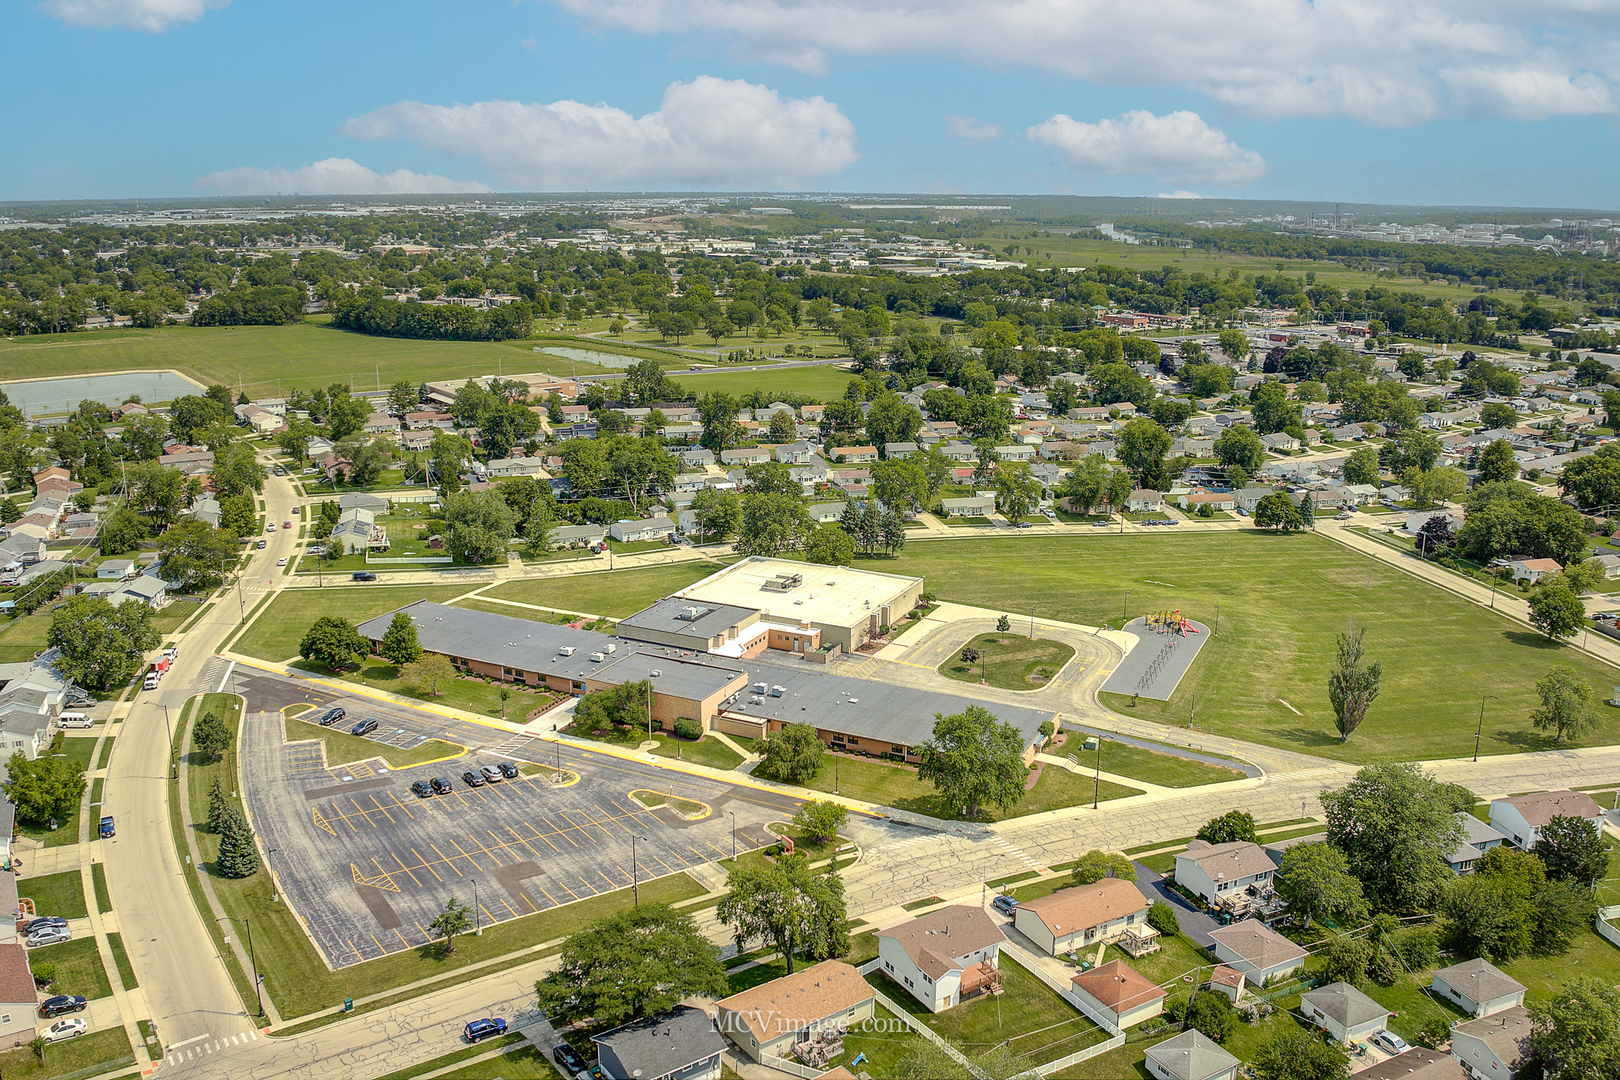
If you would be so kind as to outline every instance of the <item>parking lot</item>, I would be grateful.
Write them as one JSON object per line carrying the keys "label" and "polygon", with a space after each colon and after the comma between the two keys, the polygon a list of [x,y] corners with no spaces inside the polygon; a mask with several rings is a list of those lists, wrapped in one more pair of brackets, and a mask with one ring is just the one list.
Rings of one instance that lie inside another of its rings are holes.
{"label": "parking lot", "polygon": [[[378,760],[329,768],[315,743],[284,744],[277,714],[260,712],[252,697],[240,744],[247,801],[280,889],[304,920],[317,946],[334,969],[430,942],[427,927],[452,896],[475,908],[480,924],[503,922],[661,877],[731,856],[734,827],[739,851],[772,841],[763,825],[792,816],[792,801],[564,746],[560,782],[554,779],[556,745],[484,728],[483,747],[453,761],[394,771]],[[460,779],[464,771],[504,760],[545,763],[537,773],[473,788]],[[433,715],[399,716],[391,708],[389,722],[374,735],[392,740],[447,736]],[[701,803],[709,812],[688,821],[668,808],[645,810],[628,796],[641,788]],[[424,800],[410,793],[411,782],[436,776],[449,777],[453,792]]]}

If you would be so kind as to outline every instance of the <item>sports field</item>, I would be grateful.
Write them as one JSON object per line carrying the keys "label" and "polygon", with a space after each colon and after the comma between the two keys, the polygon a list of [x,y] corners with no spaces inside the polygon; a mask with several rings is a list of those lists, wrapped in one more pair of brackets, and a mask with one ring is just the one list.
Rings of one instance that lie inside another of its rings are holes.
{"label": "sports field", "polygon": [[[1129,704],[1129,697],[1106,696],[1104,704],[1125,714],[1183,726],[1196,702],[1196,726],[1224,735],[1357,762],[1389,759],[1418,760],[1471,754],[1483,695],[1495,696],[1487,702],[1480,752],[1490,754],[1543,749],[1552,744],[1529,724],[1535,682],[1555,661],[1576,666],[1603,698],[1617,681],[1614,669],[1387,566],[1372,563],[1321,537],[1244,533],[1180,537],[1172,535],[919,542],[873,569],[927,577],[927,591],[947,600],[1018,612],[1089,624],[1171,608],[1218,629],[1170,701]],[[1338,740],[1325,689],[1337,636],[1352,619],[1366,626],[1368,656],[1384,663],[1383,690],[1363,726],[1346,745]],[[1601,706],[1599,727],[1584,744],[1620,742],[1620,710]]]}

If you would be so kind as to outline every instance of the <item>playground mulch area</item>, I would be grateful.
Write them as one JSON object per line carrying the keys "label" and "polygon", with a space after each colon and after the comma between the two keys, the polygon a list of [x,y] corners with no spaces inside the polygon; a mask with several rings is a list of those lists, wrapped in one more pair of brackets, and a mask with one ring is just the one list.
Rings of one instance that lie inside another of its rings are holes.
{"label": "playground mulch area", "polygon": [[1169,700],[1210,636],[1209,626],[1186,619],[1181,626],[1164,623],[1151,625],[1142,617],[1131,621],[1122,629],[1139,640],[1100,689],[1105,692],[1139,696],[1160,701]]}

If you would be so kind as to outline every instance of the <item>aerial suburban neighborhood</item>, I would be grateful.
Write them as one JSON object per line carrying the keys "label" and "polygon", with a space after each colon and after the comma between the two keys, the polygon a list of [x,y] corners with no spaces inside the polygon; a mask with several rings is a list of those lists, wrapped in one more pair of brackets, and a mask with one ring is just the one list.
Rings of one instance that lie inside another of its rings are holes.
{"label": "aerial suburban neighborhood", "polygon": [[0,900],[0,1075],[38,1080],[533,1078],[648,1080],[1620,1080],[1620,212],[1612,204],[1613,18],[1595,10],[1301,6],[736,3],[280,6],[245,0],[47,0],[2,12],[15,117],[0,176]]}

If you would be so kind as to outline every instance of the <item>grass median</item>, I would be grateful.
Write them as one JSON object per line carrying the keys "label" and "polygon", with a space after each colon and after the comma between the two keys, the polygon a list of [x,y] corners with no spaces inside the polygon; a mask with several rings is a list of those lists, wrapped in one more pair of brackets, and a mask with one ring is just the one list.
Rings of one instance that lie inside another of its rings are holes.
{"label": "grass median", "polygon": [[466,747],[440,740],[430,739],[410,749],[403,749],[362,737],[353,736],[344,731],[288,718],[284,720],[286,742],[317,740],[325,743],[326,764],[331,765],[381,758],[393,769],[402,769],[444,758],[459,756],[468,752]]}
{"label": "grass median", "polygon": [[108,932],[107,937],[109,948],[112,953],[122,986],[126,991],[138,988],[138,981],[119,932]]}
{"label": "grass median", "polygon": [[[919,779],[913,767],[839,755],[828,755],[819,774],[800,786],[948,820],[960,816],[946,806],[932,784]],[[1142,790],[1104,781],[1094,784],[1091,776],[1080,776],[1058,766],[1045,765],[1033,788],[1008,812],[985,807],[979,819],[995,821],[1092,803],[1094,797],[1103,801],[1143,794]]]}
{"label": "grass median", "polygon": [[950,679],[975,684],[983,682],[1002,689],[1024,691],[1042,688],[1075,654],[1074,648],[1062,642],[1029,638],[1010,633],[994,633],[977,636],[963,647],[977,651],[978,657],[970,663],[958,655],[944,661],[939,667],[939,673]]}

